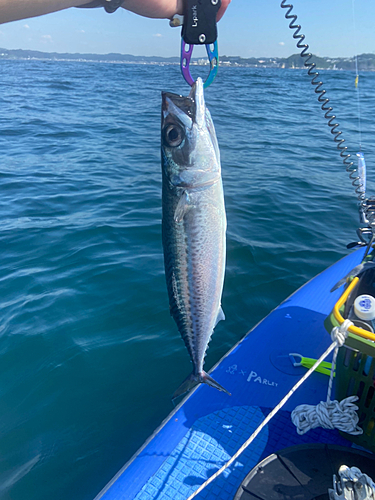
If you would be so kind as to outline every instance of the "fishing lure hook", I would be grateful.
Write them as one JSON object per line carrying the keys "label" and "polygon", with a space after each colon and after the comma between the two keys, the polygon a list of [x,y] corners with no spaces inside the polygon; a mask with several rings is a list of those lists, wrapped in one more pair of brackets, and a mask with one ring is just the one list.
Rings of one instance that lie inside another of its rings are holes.
{"label": "fishing lure hook", "polygon": [[[186,43],[182,37],[181,42],[181,61],[180,65],[182,74],[186,82],[191,86],[193,85],[195,80],[193,78],[190,71],[190,64],[194,46]],[[204,88],[207,88],[213,81],[216,76],[218,69],[219,58],[218,53],[218,45],[216,40],[213,44],[206,44],[206,49],[209,61],[210,69],[209,74],[204,84]]]}

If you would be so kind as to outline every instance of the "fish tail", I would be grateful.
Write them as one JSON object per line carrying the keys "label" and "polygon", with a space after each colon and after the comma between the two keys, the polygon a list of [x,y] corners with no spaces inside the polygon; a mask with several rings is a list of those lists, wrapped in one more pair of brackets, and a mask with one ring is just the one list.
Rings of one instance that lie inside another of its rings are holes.
{"label": "fish tail", "polygon": [[205,383],[210,386],[215,388],[220,391],[225,393],[231,397],[231,393],[229,392],[211,377],[204,371],[203,371],[199,374],[199,378],[200,382]]}
{"label": "fish tail", "polygon": [[210,386],[215,388],[220,391],[224,392],[230,396],[231,394],[223,387],[211,377],[204,371],[202,371],[197,376],[194,372],[189,375],[174,393],[172,398],[173,400],[184,394],[188,392],[200,383],[204,383]]}
{"label": "fish tail", "polygon": [[190,374],[178,388],[173,395],[172,400],[173,400],[183,395],[188,392],[196,386],[200,382],[197,376],[193,373]]}

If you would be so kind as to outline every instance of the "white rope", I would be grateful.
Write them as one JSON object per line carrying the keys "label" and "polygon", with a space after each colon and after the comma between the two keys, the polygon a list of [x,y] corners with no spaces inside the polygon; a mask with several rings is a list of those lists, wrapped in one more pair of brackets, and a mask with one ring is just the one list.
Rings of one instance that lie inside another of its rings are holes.
{"label": "white rope", "polygon": [[340,332],[335,338],[333,342],[314,364],[294,386],[280,402],[269,414],[263,421],[249,438],[229,460],[215,473],[206,480],[194,493],[189,496],[187,500],[191,500],[195,497],[229,467],[253,441],[268,423],[286,403],[294,393],[326,358],[333,350],[344,343],[346,338],[345,333]]}
{"label": "white rope", "polygon": [[335,429],[354,435],[360,435],[364,432],[358,425],[359,418],[357,413],[358,407],[353,403],[358,400],[358,396],[350,396],[339,402],[335,400],[331,402],[331,395],[333,383],[333,376],[339,347],[343,345],[348,334],[348,328],[353,324],[350,320],[345,320],[340,327],[333,328],[331,335],[331,340],[337,344],[333,355],[332,365],[327,394],[327,398],[326,402],[320,402],[317,406],[307,405],[300,405],[292,412],[291,417],[293,423],[297,428],[298,435],[302,435],[312,429],[319,427],[327,429]]}
{"label": "white rope", "polygon": [[297,427],[297,434],[302,435],[312,429],[319,427],[327,429],[335,429],[354,435],[359,435],[363,433],[363,430],[357,426],[358,422],[358,416],[356,412],[359,408],[353,403],[358,400],[357,396],[351,396],[340,402],[334,401],[329,403],[325,402],[321,402],[315,406],[305,404],[299,406],[293,411],[291,416],[293,424]]}

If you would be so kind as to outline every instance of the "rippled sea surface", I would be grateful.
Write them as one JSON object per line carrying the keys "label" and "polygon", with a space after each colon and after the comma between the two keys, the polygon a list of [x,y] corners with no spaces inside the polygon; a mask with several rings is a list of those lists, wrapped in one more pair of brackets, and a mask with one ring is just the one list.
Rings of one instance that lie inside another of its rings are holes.
{"label": "rippled sea surface", "polygon": [[[163,267],[161,237],[160,90],[187,93],[177,66],[128,65],[73,62],[1,61],[0,129],[0,498],[13,500],[92,499],[172,409],[171,395],[190,372],[189,356],[170,316]],[[216,82],[205,92],[220,143],[228,225],[227,269],[222,303],[227,319],[217,326],[205,362],[208,369],[262,318],[301,285],[347,253],[346,244],[356,239],[357,213],[355,194],[338,154],[308,78],[301,70],[267,70],[243,68],[221,68]],[[353,72],[321,72],[350,151],[358,152],[357,104]],[[375,74],[366,72],[360,77],[362,136],[369,171],[368,192],[374,194],[373,117]]]}

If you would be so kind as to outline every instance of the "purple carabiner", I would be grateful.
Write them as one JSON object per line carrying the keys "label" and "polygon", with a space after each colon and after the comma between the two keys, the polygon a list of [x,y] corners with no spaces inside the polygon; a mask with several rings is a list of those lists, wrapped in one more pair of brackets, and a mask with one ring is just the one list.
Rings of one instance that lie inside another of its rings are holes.
{"label": "purple carabiner", "polygon": [[[194,46],[186,43],[182,37],[181,48],[181,68],[182,74],[187,83],[191,86],[194,84],[194,80],[190,72],[190,66],[191,58]],[[210,71],[208,76],[204,84],[204,88],[207,88],[212,82],[217,74],[219,62],[218,49],[217,40],[212,44],[206,44],[206,49],[209,61]],[[211,46],[213,46],[213,50],[211,50]]]}
{"label": "purple carabiner", "polygon": [[[190,63],[194,45],[192,45],[186,44],[182,37],[181,42],[182,40],[181,49],[181,69],[183,76],[187,83],[191,86],[195,83],[191,75],[190,70]],[[187,51],[186,47],[189,47]]]}

